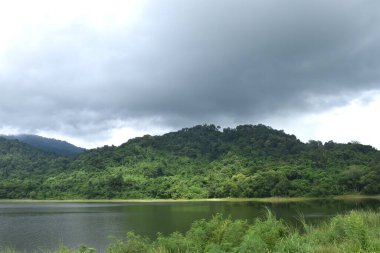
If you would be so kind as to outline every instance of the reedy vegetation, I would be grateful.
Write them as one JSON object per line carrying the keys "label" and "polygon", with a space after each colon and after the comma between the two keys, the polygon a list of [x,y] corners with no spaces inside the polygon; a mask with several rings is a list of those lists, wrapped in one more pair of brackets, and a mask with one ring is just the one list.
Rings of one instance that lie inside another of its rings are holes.
{"label": "reedy vegetation", "polygon": [[257,197],[284,196],[319,196],[338,195],[350,193],[380,194],[380,152],[372,147],[354,142],[347,144],[338,144],[331,141],[323,144],[319,141],[301,142],[296,137],[263,125],[245,125],[221,130],[213,125],[204,125],[185,129],[160,136],[147,136],[133,139],[119,147],[109,146],[88,151],[73,157],[61,156],[40,151],[20,142],[0,139],[0,199],[120,199],[155,198],[169,199],[190,198]]}
{"label": "reedy vegetation", "polygon": [[[289,226],[281,220],[277,219],[269,210],[265,219],[256,219],[251,225],[245,220],[233,220],[229,218],[224,218],[219,214],[208,221],[202,220],[195,221],[189,230],[184,234],[176,232],[168,236],[158,234],[156,239],[152,241],[149,239],[133,233],[128,233],[127,240],[116,241],[110,244],[107,249],[107,253],[188,253],[192,252],[225,253],[229,252],[234,253],[339,253],[371,253],[380,252],[380,212],[354,211],[344,215],[339,215],[315,227],[303,223],[303,227],[299,228]],[[61,246],[55,253],[67,253],[71,252],[82,253],[96,252],[96,250],[82,246],[77,249],[71,249]],[[5,249],[0,253],[17,253],[11,249]]]}

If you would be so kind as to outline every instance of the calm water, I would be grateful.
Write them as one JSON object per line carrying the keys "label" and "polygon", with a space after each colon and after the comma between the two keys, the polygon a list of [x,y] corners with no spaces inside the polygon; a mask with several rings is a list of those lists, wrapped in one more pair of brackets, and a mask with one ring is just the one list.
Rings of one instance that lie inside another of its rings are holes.
{"label": "calm water", "polygon": [[219,212],[237,218],[252,219],[264,215],[266,207],[274,211],[277,216],[289,222],[296,224],[299,213],[303,213],[308,222],[319,222],[337,213],[343,213],[353,209],[365,209],[380,210],[380,201],[374,200],[348,201],[319,200],[299,203],[286,203],[274,204],[251,202],[201,202],[179,203],[12,203],[0,202],[0,246],[12,246],[18,250],[27,251],[42,249],[53,249],[62,243],[73,248],[82,243],[103,251],[112,238],[124,238],[127,232],[132,230],[138,233],[153,237],[158,231],[166,234],[176,231],[186,231],[194,220],[204,218],[209,218],[214,214]]}

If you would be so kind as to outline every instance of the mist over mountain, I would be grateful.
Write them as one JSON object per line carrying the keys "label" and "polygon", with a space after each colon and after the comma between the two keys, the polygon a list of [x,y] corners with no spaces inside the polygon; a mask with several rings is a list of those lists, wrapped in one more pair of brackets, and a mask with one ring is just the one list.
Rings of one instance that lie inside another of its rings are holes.
{"label": "mist over mountain", "polygon": [[44,151],[54,153],[60,155],[66,155],[70,156],[78,154],[84,152],[85,150],[84,148],[78,147],[65,141],[50,138],[46,138],[41,136],[28,134],[21,134],[19,135],[2,135],[1,137],[11,140],[18,140],[21,142],[31,145],[31,146]]}

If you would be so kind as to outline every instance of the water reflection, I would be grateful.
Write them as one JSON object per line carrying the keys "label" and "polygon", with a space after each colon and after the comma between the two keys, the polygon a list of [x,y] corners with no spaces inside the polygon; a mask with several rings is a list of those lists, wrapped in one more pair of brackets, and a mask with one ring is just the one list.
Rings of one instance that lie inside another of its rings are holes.
{"label": "water reflection", "polygon": [[109,242],[111,236],[118,238],[123,238],[129,230],[152,237],[158,232],[166,234],[176,231],[185,232],[194,220],[208,218],[217,213],[222,213],[226,216],[230,215],[234,219],[238,218],[252,220],[257,217],[264,216],[267,208],[274,212],[276,216],[296,225],[301,213],[307,222],[317,223],[337,213],[343,213],[353,209],[368,209],[377,210],[380,206],[380,201],[373,200],[340,201],[334,200],[319,200],[313,201],[286,203],[231,202],[194,202],[172,203],[0,203],[0,246],[14,246],[17,250],[28,251],[44,248],[55,248],[61,243],[73,247],[77,246],[82,243],[103,251]]}

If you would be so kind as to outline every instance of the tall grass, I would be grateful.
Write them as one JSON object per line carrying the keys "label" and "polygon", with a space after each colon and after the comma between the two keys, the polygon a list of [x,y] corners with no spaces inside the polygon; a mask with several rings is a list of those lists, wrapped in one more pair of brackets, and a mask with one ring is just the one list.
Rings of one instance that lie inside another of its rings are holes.
{"label": "tall grass", "polygon": [[[220,214],[215,215],[212,219],[195,221],[187,232],[183,234],[176,232],[168,236],[158,234],[156,240],[151,240],[145,237],[129,232],[126,239],[115,241],[108,246],[107,252],[112,253],[199,253],[205,252],[210,253],[311,253],[380,253],[380,212],[364,211],[353,211],[344,215],[338,215],[327,221],[317,226],[312,226],[303,222],[304,227],[300,229],[291,227],[268,211],[265,218],[258,218],[251,225],[245,220],[233,220],[229,217],[225,218]],[[91,253],[96,251],[83,246],[75,249],[69,249],[62,246],[55,252],[60,253]],[[0,253],[17,253],[11,249],[1,249]]]}

